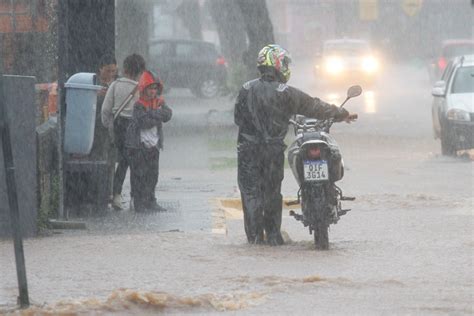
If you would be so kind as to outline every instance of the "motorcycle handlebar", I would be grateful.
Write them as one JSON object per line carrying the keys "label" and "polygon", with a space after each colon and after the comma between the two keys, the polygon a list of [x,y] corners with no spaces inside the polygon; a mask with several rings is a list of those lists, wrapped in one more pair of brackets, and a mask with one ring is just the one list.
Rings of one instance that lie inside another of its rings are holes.
{"label": "motorcycle handlebar", "polygon": [[289,122],[290,123],[295,126],[299,127],[303,127],[303,126],[292,119],[290,119]]}
{"label": "motorcycle handlebar", "polygon": [[[318,120],[314,123],[308,124],[304,123],[302,124],[292,119],[289,120],[289,123],[296,127],[298,129],[302,129],[305,131],[312,128],[316,128],[317,130],[321,130],[326,132],[330,132],[329,131],[334,122],[334,118],[328,118],[330,119],[322,120]],[[355,114],[351,114],[344,120],[342,122],[346,121],[344,122],[350,123],[356,121],[358,118],[358,114],[353,113]],[[295,129],[295,136],[296,134],[297,133]]]}
{"label": "motorcycle handlebar", "polygon": [[[318,120],[314,123],[308,124],[302,123],[304,124],[299,123],[292,119],[289,120],[289,124],[290,123],[295,126],[299,129],[307,130],[311,128],[315,128],[318,130],[322,130],[328,132],[334,121],[333,117],[328,119],[324,120]],[[295,129],[295,133],[296,135],[296,131]]]}

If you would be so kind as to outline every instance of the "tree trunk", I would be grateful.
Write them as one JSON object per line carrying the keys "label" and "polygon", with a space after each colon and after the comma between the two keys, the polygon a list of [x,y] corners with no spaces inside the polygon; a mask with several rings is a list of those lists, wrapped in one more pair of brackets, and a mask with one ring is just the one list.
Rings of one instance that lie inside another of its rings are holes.
{"label": "tree trunk", "polygon": [[149,27],[149,18],[151,10],[151,5],[149,1],[135,0],[116,0],[116,45],[116,58],[120,65],[125,58],[127,56],[133,53],[138,53],[148,60],[148,49]]}
{"label": "tree trunk", "polygon": [[249,45],[243,56],[245,67],[246,65],[250,78],[259,76],[256,66],[257,55],[260,49],[266,45],[274,43],[274,38],[272,22],[271,22],[265,0],[237,0],[234,2],[239,6],[246,29],[249,42]]}
{"label": "tree trunk", "polygon": [[245,66],[247,74],[245,76],[247,80],[257,77],[259,74],[256,65],[257,56],[260,49],[269,44],[274,43],[274,39],[273,28],[265,0],[236,0],[232,1],[224,0],[208,0],[209,10],[216,26],[222,49],[223,54],[234,66],[242,62]]}
{"label": "tree trunk", "polygon": [[242,52],[247,47],[246,38],[246,30],[239,7],[235,1],[219,0],[209,0],[208,5],[210,14],[216,26],[223,55],[227,58],[232,65],[244,62]]}
{"label": "tree trunk", "polygon": [[178,6],[176,10],[177,16],[181,19],[184,26],[188,29],[189,33],[191,39],[201,40],[203,39],[201,19],[200,6],[197,0],[185,0]]}

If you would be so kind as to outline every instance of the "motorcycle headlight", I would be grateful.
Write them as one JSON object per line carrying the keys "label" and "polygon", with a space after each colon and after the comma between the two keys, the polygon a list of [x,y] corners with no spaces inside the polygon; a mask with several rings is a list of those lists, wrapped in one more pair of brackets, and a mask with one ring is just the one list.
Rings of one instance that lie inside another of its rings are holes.
{"label": "motorcycle headlight", "polygon": [[365,57],[362,62],[362,67],[365,72],[372,73],[377,71],[378,67],[378,63],[377,59],[372,56],[368,56],[370,57]]}
{"label": "motorcycle headlight", "polygon": [[341,73],[344,67],[343,63],[341,59],[337,57],[330,57],[326,60],[325,65],[325,70],[329,73],[333,74],[337,74]]}
{"label": "motorcycle headlight", "polygon": [[447,111],[447,118],[448,120],[463,121],[470,121],[470,116],[469,112],[459,109],[451,109]]}

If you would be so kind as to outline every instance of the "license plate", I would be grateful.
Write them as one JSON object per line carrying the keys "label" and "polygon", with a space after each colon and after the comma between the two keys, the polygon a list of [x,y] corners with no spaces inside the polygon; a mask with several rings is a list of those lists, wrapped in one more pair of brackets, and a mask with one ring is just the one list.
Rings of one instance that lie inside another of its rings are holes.
{"label": "license plate", "polygon": [[327,180],[329,179],[328,170],[328,165],[327,161],[323,160],[305,160],[304,162],[303,160],[304,166],[304,177],[305,181],[322,181]]}

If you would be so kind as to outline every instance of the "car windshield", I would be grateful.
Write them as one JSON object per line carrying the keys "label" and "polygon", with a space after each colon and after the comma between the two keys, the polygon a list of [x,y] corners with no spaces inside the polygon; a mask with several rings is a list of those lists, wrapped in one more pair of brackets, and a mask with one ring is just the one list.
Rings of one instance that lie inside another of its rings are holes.
{"label": "car windshield", "polygon": [[451,91],[453,94],[458,93],[474,93],[474,66],[471,66],[467,67],[461,67],[456,71]]}
{"label": "car windshield", "polygon": [[343,42],[339,43],[327,43],[324,48],[324,53],[327,55],[357,55],[369,53],[370,49],[368,43],[362,42]]}
{"label": "car windshield", "polygon": [[457,56],[474,54],[474,43],[467,43],[465,44],[459,44],[446,46],[444,50],[444,56],[450,58]]}

